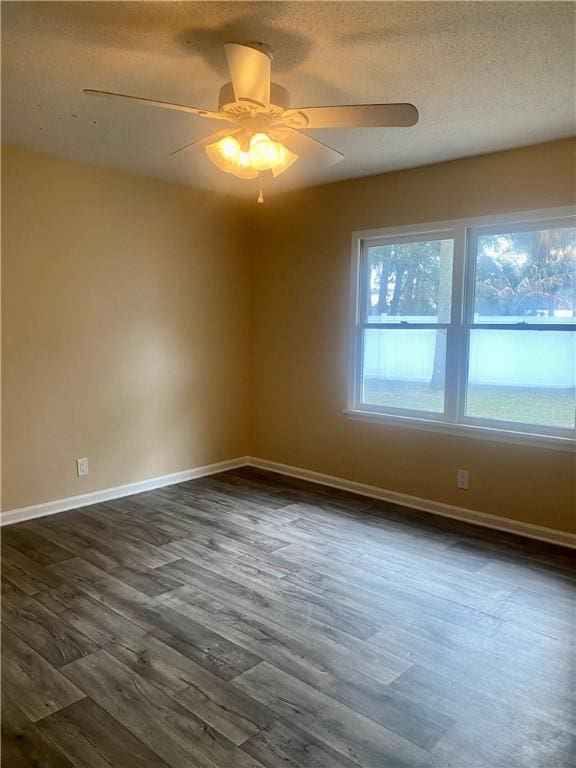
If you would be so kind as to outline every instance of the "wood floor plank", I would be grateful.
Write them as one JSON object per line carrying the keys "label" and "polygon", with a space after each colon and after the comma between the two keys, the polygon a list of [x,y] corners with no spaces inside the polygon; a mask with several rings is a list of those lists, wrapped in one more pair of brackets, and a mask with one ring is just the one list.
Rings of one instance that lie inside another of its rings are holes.
{"label": "wood floor plank", "polygon": [[562,615],[552,613],[546,606],[540,607],[530,607],[518,604],[511,600],[505,613],[506,621],[514,622],[534,631],[558,640],[573,643],[575,638],[574,628],[575,626],[574,617],[576,610],[576,602],[571,610]]}
{"label": "wood floor plank", "polygon": [[261,497],[268,499],[267,504],[272,508],[287,506],[286,501],[280,498],[280,494],[287,489],[284,483],[274,483],[273,476],[269,473],[263,478],[259,478],[255,475],[249,475],[243,470],[247,468],[240,468],[235,470],[220,473],[211,478],[218,482],[220,486],[230,488],[239,489],[246,492],[251,497],[257,499]]}
{"label": "wood floor plank", "polygon": [[489,563],[496,563],[522,569],[526,568],[544,571],[553,576],[568,577],[573,581],[575,577],[573,550],[559,546],[532,540],[506,533],[478,527],[469,527],[456,538],[450,549],[470,557],[477,556],[487,558]]}
{"label": "wood floor plank", "polygon": [[451,763],[464,766],[487,765],[503,765],[521,768],[528,766],[567,768],[570,764],[569,752],[573,760],[576,756],[572,749],[574,742],[574,730],[571,737],[557,720],[541,719],[529,699],[524,699],[523,707],[515,707],[499,698],[486,699],[482,696],[474,696],[469,702],[465,712],[461,712],[459,720],[453,724],[431,751]]}
{"label": "wood floor plank", "polygon": [[79,558],[73,559],[50,567],[60,575],[75,584],[76,588],[141,626],[148,631],[152,631],[157,628],[154,619],[154,612],[156,605],[154,599],[148,596],[107,572]]}
{"label": "wood floor plank", "polygon": [[185,600],[186,594],[170,597],[170,603],[182,611],[189,613],[205,623],[210,623],[238,643],[305,682],[309,683],[341,702],[349,705],[377,722],[385,724],[399,735],[408,735],[416,743],[426,748],[435,744],[452,722],[450,718],[433,712],[388,688],[381,678],[389,682],[391,674],[386,672],[385,659],[369,657],[370,665],[358,659],[354,664],[349,664],[345,649],[334,645],[328,646],[319,639],[308,642],[300,635],[284,628],[278,624],[255,617],[251,618],[237,613],[231,609],[224,613],[223,604],[198,592],[192,592],[190,600]]}
{"label": "wood floor plank", "polygon": [[173,768],[188,768],[193,765],[203,768],[211,768],[215,765],[233,765],[238,768],[260,768],[261,764],[212,729],[173,699],[116,660],[105,651],[101,651],[67,665],[63,670],[67,677],[82,689],[90,692],[91,698]]}
{"label": "wood floor plank", "polygon": [[[82,511],[73,522],[68,522],[62,525],[62,530],[81,537],[89,546],[104,549],[117,564],[128,566],[142,566],[153,568],[169,563],[176,558],[163,550],[122,531],[115,533],[102,521],[95,520]],[[117,533],[122,533],[122,540],[120,544],[116,537]]]}
{"label": "wood floor plank", "polygon": [[156,568],[151,568],[143,566],[119,566],[110,570],[109,573],[116,578],[150,597],[156,597],[174,590],[183,585],[183,583],[160,573]]}
{"label": "wood floor plank", "polygon": [[15,585],[29,595],[33,595],[45,589],[49,589],[61,585],[62,581],[58,576],[26,555],[4,543],[2,549],[2,578]]}
{"label": "wood floor plank", "polygon": [[341,512],[337,515],[324,509],[319,511],[316,507],[308,505],[298,505],[299,509],[308,511],[301,518],[283,529],[283,535],[304,546],[319,546],[326,552],[336,556],[345,556],[354,560],[364,556],[372,556],[385,561],[402,563],[407,558],[417,556],[422,567],[436,567],[442,570],[448,567],[467,573],[478,572],[491,561],[487,558],[464,556],[450,547],[452,540],[443,533],[432,536],[428,530],[424,536],[419,528],[414,530],[407,521],[391,521],[386,517],[380,518],[373,509],[368,519],[361,520]]}
{"label": "wood floor plank", "polygon": [[370,678],[365,677],[355,682],[336,679],[325,683],[319,690],[336,701],[349,707],[390,731],[425,750],[431,750],[447,732],[454,723],[454,718],[402,695],[401,693]]}
{"label": "wood floor plank", "polygon": [[500,618],[502,613],[506,613],[510,603],[505,602],[495,614],[487,613],[457,602],[410,585],[405,585],[402,581],[383,577],[360,568],[356,564],[340,563],[309,546],[305,547],[290,545],[282,551],[282,556],[297,562],[307,570],[314,570],[327,576],[346,581],[354,587],[378,595],[380,602],[387,610],[396,611],[398,615],[424,613],[451,622],[458,626],[466,625],[478,615]]}
{"label": "wood floor plank", "polygon": [[162,506],[148,507],[142,504],[136,506],[132,500],[130,510],[127,514],[138,521],[142,519],[169,535],[174,539],[188,539],[206,541],[215,540],[223,543],[228,542],[238,545],[243,545],[270,553],[280,549],[287,544],[286,540],[276,538],[262,534],[247,535],[244,527],[235,526],[231,523],[227,526],[217,522],[212,523],[190,516],[188,508],[167,501]]}
{"label": "wood floor plank", "polygon": [[73,554],[64,548],[47,540],[39,533],[32,530],[29,524],[17,524],[5,528],[2,535],[2,546],[7,545],[38,564],[44,566],[71,558]]}
{"label": "wood floor plank", "polygon": [[[111,570],[122,564],[118,558],[121,557],[120,539],[116,543],[116,547],[112,546],[110,542],[101,541],[97,544],[78,529],[73,529],[69,526],[65,527],[60,523],[56,527],[50,520],[42,529],[43,536],[53,543],[61,545],[74,554],[75,556],[104,569]],[[34,525],[39,526],[38,521]]]}
{"label": "wood floor plank", "polygon": [[[186,548],[187,557],[179,559],[157,570],[159,575],[168,577],[180,582],[180,587],[187,583],[188,574],[195,571],[197,566],[217,574],[221,572],[225,563],[229,563],[230,555],[223,556],[216,552],[200,545],[189,544]],[[234,566],[235,578],[241,578],[249,583],[267,585],[274,590],[280,587],[279,580],[283,577],[268,573],[268,569],[261,568],[257,565],[252,565],[237,559]],[[194,560],[190,559],[191,551],[195,550]],[[170,551],[175,552],[178,548],[174,546]]]}
{"label": "wood floor plank", "polygon": [[[324,487],[284,476],[277,476],[282,488],[277,494],[278,500],[284,500],[287,504],[300,502],[322,506],[340,507],[361,512],[371,506],[371,499]],[[267,477],[272,477],[271,473],[267,473]]]}
{"label": "wood floor plank", "polygon": [[357,768],[358,763],[351,761],[311,735],[301,730],[291,723],[279,718],[266,728],[262,730],[243,744],[243,750],[259,760],[268,768],[331,768]]}
{"label": "wood floor plank", "polygon": [[519,587],[511,595],[510,602],[516,606],[539,610],[547,612],[556,617],[568,615],[576,610],[576,589],[565,595],[546,593],[523,587]]}
{"label": "wood floor plank", "polygon": [[188,559],[195,563],[199,547],[227,556],[228,568],[231,564],[230,559],[237,560],[257,568],[279,578],[299,571],[298,566],[294,564],[277,554],[267,552],[254,546],[239,542],[217,534],[211,533],[194,532],[193,538],[183,538],[163,546],[163,548],[183,559]]}
{"label": "wood floor plank", "polygon": [[[36,767],[57,768],[74,768],[74,764],[58,749],[48,741],[34,724],[30,722],[15,704],[3,694],[2,699],[2,722],[1,726],[2,764],[8,768],[32,768]],[[95,766],[95,768],[108,768],[108,766]]]}
{"label": "wood floor plank", "polygon": [[355,581],[353,573],[335,573],[331,575],[310,565],[299,568],[298,572],[286,575],[285,581],[327,597],[336,605],[350,606],[367,613],[380,628],[392,626],[401,628],[406,627],[415,632],[419,627],[421,632],[434,634],[433,639],[438,642],[440,637],[449,645],[456,634],[461,634],[469,629],[476,645],[480,635],[496,632],[501,625],[501,619],[476,611],[466,611],[465,620],[455,624],[445,619],[449,617],[441,617],[424,612],[407,600],[401,601],[387,599],[375,589],[365,588],[371,584],[362,580],[363,587]]}
{"label": "wood floor plank", "polygon": [[54,667],[60,666],[97,650],[97,646],[81,633],[63,621],[33,598],[23,593],[5,594],[2,603],[2,622]]}
{"label": "wood floor plank", "polygon": [[442,760],[435,761],[431,754],[382,727],[365,717],[265,662],[236,678],[234,684],[269,706],[279,711],[282,716],[344,756],[367,768],[379,765],[386,765],[429,768],[442,764]]}
{"label": "wood floor plank", "polygon": [[162,640],[163,642],[225,680],[229,680],[253,666],[261,660],[259,656],[215,631],[166,606],[160,606],[156,615],[157,628],[152,634]]}
{"label": "wood floor plank", "polygon": [[182,692],[194,686],[200,691],[204,686],[209,694],[211,688],[221,692],[226,690],[225,682],[215,674],[205,669],[194,661],[162,641],[154,635],[137,630],[130,633],[122,633],[121,641],[110,644],[107,650],[127,667],[169,694]]}
{"label": "wood floor plank", "polygon": [[498,579],[487,577],[480,572],[471,574],[455,569],[451,565],[429,567],[423,566],[415,573],[411,565],[411,559],[405,556],[391,564],[386,558],[363,555],[358,562],[359,567],[368,569],[378,577],[397,580],[414,588],[480,611],[494,615],[500,615],[505,612],[514,591],[513,585]]}
{"label": "wood floor plank", "polygon": [[[39,599],[46,600],[48,599],[62,622],[72,627],[95,643],[98,647],[105,648],[112,645],[120,645],[132,638],[139,638],[145,632],[142,627],[106,605],[74,587],[65,586],[51,592],[42,594]],[[59,606],[53,604],[59,602]]]}
{"label": "wood floor plank", "polygon": [[451,651],[444,646],[414,633],[395,627],[388,627],[375,634],[369,642],[377,647],[390,650],[400,657],[417,664],[433,669],[449,678],[454,677],[458,679],[474,674],[482,654],[482,649],[459,649]]}
{"label": "wood floor plank", "polygon": [[186,689],[175,694],[174,698],[216,730],[238,745],[243,743],[251,736],[270,724],[276,717],[276,713],[264,706],[235,687],[201,667],[197,666],[190,683]]}
{"label": "wood floor plank", "polygon": [[567,550],[252,468],[240,469],[7,527],[2,533],[3,686],[8,708],[3,735],[9,768],[262,768],[575,768],[576,700],[576,567]]}
{"label": "wood floor plank", "polygon": [[117,501],[109,501],[97,506],[90,516],[95,523],[100,526],[101,531],[111,530],[116,534],[127,535],[154,546],[159,547],[172,541],[173,537],[160,530],[148,521],[144,520],[136,520],[132,517],[118,517],[125,512],[126,501],[122,499]]}
{"label": "wood floor plank", "polygon": [[55,745],[72,761],[81,768],[167,768],[167,764],[155,753],[88,697],[43,719],[38,726],[43,735]]}
{"label": "wood floor plank", "polygon": [[482,574],[506,580],[512,584],[546,594],[565,596],[569,598],[573,596],[576,585],[576,574],[563,571],[552,570],[544,567],[540,567],[529,561],[524,561],[509,563],[492,560],[481,569]]}
{"label": "wood floor plank", "polygon": [[251,529],[249,523],[241,523],[225,515],[215,516],[213,512],[198,510],[182,504],[161,499],[162,503],[161,508],[163,513],[175,518],[180,521],[187,520],[191,526],[199,526],[206,530],[210,530],[233,539],[252,545],[258,546],[271,552],[283,547],[287,544],[287,540],[269,532],[270,526],[266,525],[267,531],[258,533]]}
{"label": "wood floor plank", "polygon": [[[266,660],[306,680],[313,680],[319,684],[337,667],[341,675],[345,673],[346,668],[336,663],[331,656],[320,651],[310,652],[310,648],[315,649],[312,644],[305,645],[290,634],[285,628],[256,616],[251,616],[204,593],[187,588],[186,592],[170,599],[167,604],[175,613],[194,620],[203,626],[216,630],[226,638],[252,654],[253,658]],[[356,667],[353,674],[357,675]]]}
{"label": "wood floor plank", "polygon": [[75,584],[76,588],[111,611],[147,631],[180,653],[225,679],[229,679],[260,662],[259,657],[207,627],[156,601],[97,568],[79,559],[75,559],[56,566],[63,575],[67,574]]}
{"label": "wood floor plank", "polygon": [[295,623],[300,623],[303,615],[306,621],[317,620],[360,639],[368,638],[377,631],[378,625],[370,619],[369,615],[360,611],[353,607],[335,605],[323,596],[289,583],[285,584],[276,577],[265,574],[251,566],[234,565],[234,581],[220,576],[223,568],[223,559],[213,554],[210,558],[199,557],[195,563],[185,560],[177,561],[161,568],[160,573],[168,575],[190,586],[204,589],[215,590],[219,596],[223,590],[234,591],[238,600],[245,599],[267,613],[273,613],[275,609],[287,618],[291,617]]}
{"label": "wood floor plank", "polygon": [[19,708],[34,722],[84,697],[84,694],[65,677],[18,637],[3,625],[2,630],[2,683],[3,689],[13,702],[17,702]]}
{"label": "wood floor plank", "polygon": [[[332,524],[328,526],[309,521],[300,520],[284,527],[281,534],[293,543],[306,548],[315,548],[328,557],[343,564],[353,564],[357,567],[380,576],[395,579],[403,575],[418,588],[431,588],[435,590],[434,594],[461,602],[466,599],[493,598],[501,591],[505,598],[512,590],[510,583],[492,578],[485,574],[479,576],[462,569],[460,562],[467,559],[449,552],[445,543],[428,545],[417,541],[401,541],[398,535],[391,544],[389,530],[385,535],[378,529],[371,528],[366,529]],[[416,572],[410,566],[417,554],[420,568]],[[477,602],[470,607],[485,608]],[[484,582],[486,589],[480,589]],[[458,573],[461,579],[456,579]]]}
{"label": "wood floor plank", "polygon": [[[239,481],[237,475],[221,473],[216,478],[212,477],[204,478],[206,482],[206,486],[209,490],[213,489],[232,498],[244,501],[267,510],[283,509],[287,506],[283,500],[278,498],[271,488],[263,483],[248,483],[245,481]],[[200,483],[197,487],[202,488],[204,483]]]}
{"label": "wood floor plank", "polygon": [[159,490],[155,492],[159,497],[188,506],[195,512],[209,512],[213,514],[223,514],[226,518],[236,520],[241,524],[247,524],[257,530],[261,527],[267,531],[270,523],[277,525],[293,522],[299,518],[299,514],[284,506],[274,508],[270,508],[263,504],[255,503],[253,498],[248,494],[238,496],[235,492],[227,493],[217,487],[215,481],[198,486],[194,483],[168,487]]}
{"label": "wood floor plank", "polygon": [[[538,679],[526,674],[512,675],[506,674],[502,668],[490,668],[479,670],[477,674],[464,675],[455,680],[454,675],[448,677],[426,667],[415,665],[389,685],[391,690],[400,692],[405,696],[452,718],[456,723],[465,719],[466,713],[482,711],[489,713],[497,710],[500,703],[507,707],[510,713],[517,712],[521,717],[528,711],[534,720],[553,721],[560,730],[576,732],[576,703],[574,699],[573,674],[567,675],[558,685],[543,688],[541,694],[538,685]],[[529,692],[538,688],[538,697]]]}
{"label": "wood floor plank", "polygon": [[44,738],[61,752],[75,765],[84,768],[115,768],[114,764],[108,761],[97,748],[84,738],[82,731],[78,729],[72,729],[56,719],[59,713],[55,713],[39,722],[38,727]]}
{"label": "wood floor plank", "polygon": [[[573,647],[550,638],[532,633],[519,625],[516,632],[512,632],[512,625],[507,623],[506,640],[498,631],[491,635],[476,637],[474,642],[468,635],[462,640],[453,639],[450,645],[439,643],[420,631],[418,627],[388,627],[375,634],[369,642],[390,651],[405,659],[432,670],[451,680],[480,681],[489,676],[490,672],[500,670],[500,678],[504,684],[511,683],[514,677],[527,677],[543,691],[552,690],[560,697],[565,680],[573,678],[576,672],[576,655]],[[530,633],[535,639],[530,642]]]}
{"label": "wood floor plank", "polygon": [[192,618],[196,617],[208,626],[216,627],[230,639],[237,638],[237,642],[265,658],[264,651],[278,648],[283,652],[287,650],[291,661],[298,663],[299,658],[305,659],[307,674],[312,674],[313,669],[321,676],[327,671],[332,670],[340,676],[351,677],[361,673],[386,683],[390,682],[412,665],[394,655],[379,651],[374,646],[311,619],[307,623],[301,620],[298,625],[286,611],[286,622],[281,607],[274,607],[241,597],[241,589],[235,590],[236,598],[226,599],[231,590],[221,594],[219,589],[211,586],[209,590],[187,586],[182,588],[165,600],[165,604]]}

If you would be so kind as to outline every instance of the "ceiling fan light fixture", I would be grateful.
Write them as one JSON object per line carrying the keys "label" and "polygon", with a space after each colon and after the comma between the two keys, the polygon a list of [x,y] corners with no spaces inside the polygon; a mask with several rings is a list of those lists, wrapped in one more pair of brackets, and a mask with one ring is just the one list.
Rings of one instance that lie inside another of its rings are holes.
{"label": "ceiling fan light fixture", "polygon": [[84,89],[88,95],[177,111],[237,125],[195,140],[170,153],[171,156],[187,151],[205,148],[209,158],[218,169],[243,179],[253,179],[266,170],[276,177],[288,170],[299,157],[322,166],[329,166],[341,161],[344,155],[301,130],[305,128],[385,128],[414,126],[418,121],[418,109],[409,103],[333,105],[304,107],[290,107],[289,93],[284,87],[271,81],[272,50],[264,42],[228,43],[224,46],[231,80],[221,87],[217,112],[189,105],[107,91]]}
{"label": "ceiling fan light fixture", "polygon": [[230,173],[242,179],[254,179],[260,172],[271,170],[275,177],[291,166],[298,156],[288,150],[282,143],[274,141],[265,133],[256,133],[250,138],[247,150],[243,149],[239,141],[233,136],[226,136],[218,141],[206,146],[207,155],[217,168],[225,172]]}
{"label": "ceiling fan light fixture", "polygon": [[251,167],[259,171],[271,170],[280,163],[283,153],[283,146],[269,138],[265,133],[258,133],[253,135],[250,141],[249,158]]}
{"label": "ceiling fan light fixture", "polygon": [[249,153],[245,151],[241,151],[238,158],[238,162],[235,168],[231,172],[237,177],[243,179],[254,179],[258,177],[259,171],[251,167]]}
{"label": "ceiling fan light fixture", "polygon": [[232,136],[227,136],[218,143],[218,148],[223,158],[229,160],[234,161],[238,157],[241,150],[239,142]]}
{"label": "ceiling fan light fixture", "polygon": [[255,179],[259,173],[250,167],[248,153],[242,150],[241,146],[237,139],[233,136],[226,136],[218,141],[208,145],[205,147],[208,157],[217,168],[223,172],[232,174],[240,178],[247,179]]}
{"label": "ceiling fan light fixture", "polygon": [[231,173],[234,166],[239,160],[240,151],[240,146],[236,139],[232,136],[228,136],[205,147],[206,153],[215,166],[226,173]]}

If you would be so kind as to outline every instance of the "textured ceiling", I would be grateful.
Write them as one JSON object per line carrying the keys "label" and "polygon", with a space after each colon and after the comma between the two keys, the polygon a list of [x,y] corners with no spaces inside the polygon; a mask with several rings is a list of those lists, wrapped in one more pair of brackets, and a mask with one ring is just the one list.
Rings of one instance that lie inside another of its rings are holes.
{"label": "textured ceiling", "polygon": [[324,170],[300,161],[280,179],[266,183],[270,191],[306,186],[565,137],[575,133],[575,4],[560,2],[254,2],[2,2],[2,32],[3,140],[17,145],[170,180],[241,194],[254,194],[255,183],[237,180],[214,169],[203,152],[169,158],[168,152],[224,125],[185,114],[88,98],[81,93],[83,88],[103,89],[215,108],[219,86],[228,79],[222,45],[229,41],[259,40],[274,47],[273,79],[289,88],[293,106],[408,101],[418,105],[421,120],[415,128],[310,131],[345,154],[343,163]]}

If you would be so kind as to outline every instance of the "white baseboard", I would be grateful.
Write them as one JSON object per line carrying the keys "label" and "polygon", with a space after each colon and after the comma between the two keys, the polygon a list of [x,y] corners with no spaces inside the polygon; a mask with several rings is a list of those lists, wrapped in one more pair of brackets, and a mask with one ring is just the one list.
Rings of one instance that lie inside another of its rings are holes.
{"label": "white baseboard", "polygon": [[309,470],[259,458],[246,456],[124,485],[26,507],[6,511],[0,515],[0,525],[4,526],[140,493],[245,466],[250,466],[350,492],[470,523],[554,544],[576,549],[576,535],[510,519],[405,494]]}
{"label": "white baseboard", "polygon": [[565,547],[576,548],[576,534],[556,530],[460,507],[405,494],[305,469],[254,457],[249,457],[249,465],[254,467],[343,490],[376,499],[381,500],[469,523],[518,535]]}
{"label": "white baseboard", "polygon": [[136,494],[206,476],[247,465],[249,461],[248,456],[233,459],[136,482],[31,506],[5,511],[0,516],[0,526],[8,525],[106,501]]}

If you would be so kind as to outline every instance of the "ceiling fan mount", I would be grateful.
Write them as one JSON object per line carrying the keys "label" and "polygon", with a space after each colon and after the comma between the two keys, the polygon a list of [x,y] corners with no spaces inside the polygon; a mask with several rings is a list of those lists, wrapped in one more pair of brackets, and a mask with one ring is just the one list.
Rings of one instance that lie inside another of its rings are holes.
{"label": "ceiling fan mount", "polygon": [[256,178],[269,169],[276,176],[288,169],[299,157],[323,165],[330,165],[341,161],[344,157],[341,153],[303,132],[303,128],[384,128],[413,126],[418,120],[418,110],[412,104],[406,103],[303,107],[291,108],[288,90],[271,79],[272,47],[260,42],[229,43],[224,46],[231,79],[220,88],[217,111],[112,92],[88,89],[83,92],[89,95],[135,102],[166,109],[186,112],[200,117],[232,123],[233,127],[204,137],[174,151],[172,155],[203,147],[214,164],[222,170],[242,178]]}
{"label": "ceiling fan mount", "polygon": [[249,41],[241,44],[245,46],[245,47],[249,47],[266,54],[271,61],[274,57],[275,51],[273,47],[268,44],[264,42],[258,41]]}

